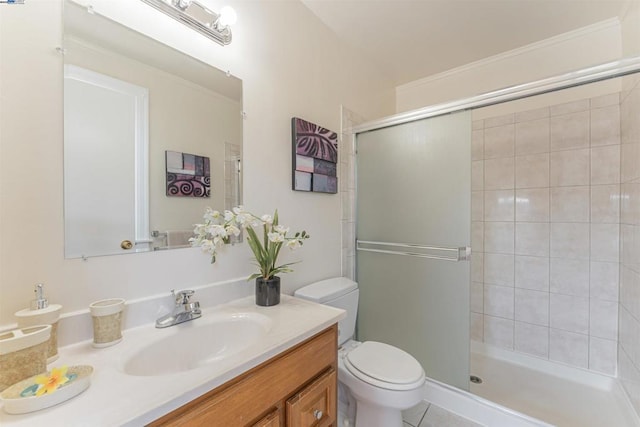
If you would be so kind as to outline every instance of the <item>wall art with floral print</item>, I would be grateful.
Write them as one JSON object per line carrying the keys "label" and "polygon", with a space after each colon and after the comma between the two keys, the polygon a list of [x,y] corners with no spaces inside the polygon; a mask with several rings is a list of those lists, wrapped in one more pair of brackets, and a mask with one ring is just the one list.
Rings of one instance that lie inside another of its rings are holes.
{"label": "wall art with floral print", "polygon": [[329,193],[337,193],[338,138],[337,133],[315,124],[299,118],[293,117],[292,122],[292,190]]}

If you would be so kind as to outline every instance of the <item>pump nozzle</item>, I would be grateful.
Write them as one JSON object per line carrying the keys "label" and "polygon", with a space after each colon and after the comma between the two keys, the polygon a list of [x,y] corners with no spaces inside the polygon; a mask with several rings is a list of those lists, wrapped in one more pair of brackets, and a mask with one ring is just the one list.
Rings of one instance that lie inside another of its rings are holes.
{"label": "pump nozzle", "polygon": [[48,307],[48,301],[44,295],[44,288],[43,290],[44,285],[38,282],[35,286],[34,291],[36,295],[36,299],[31,301],[30,308],[32,310],[44,309]]}

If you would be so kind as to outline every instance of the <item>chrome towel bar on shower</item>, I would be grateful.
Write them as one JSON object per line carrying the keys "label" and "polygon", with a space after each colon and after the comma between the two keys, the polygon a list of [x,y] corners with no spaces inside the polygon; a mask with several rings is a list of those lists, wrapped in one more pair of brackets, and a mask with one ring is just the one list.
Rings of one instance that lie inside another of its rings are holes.
{"label": "chrome towel bar on shower", "polygon": [[[466,261],[470,260],[471,254],[471,248],[466,246],[460,247],[443,247],[421,245],[417,244],[388,242],[370,241],[356,240],[356,250],[360,251],[399,255],[403,255],[416,257],[434,259],[458,262],[459,261]],[[442,255],[420,252],[416,252],[416,250],[444,252],[454,253],[450,255]],[[409,248],[414,251],[406,251],[392,248]],[[384,249],[379,247],[386,247],[390,249]]]}

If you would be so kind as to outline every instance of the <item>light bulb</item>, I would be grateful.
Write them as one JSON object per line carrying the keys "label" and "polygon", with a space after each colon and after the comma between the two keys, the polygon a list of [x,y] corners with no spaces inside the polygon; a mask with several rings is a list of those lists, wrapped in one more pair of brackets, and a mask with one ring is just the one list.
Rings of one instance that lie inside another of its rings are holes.
{"label": "light bulb", "polygon": [[237,15],[235,11],[231,6],[225,6],[221,8],[218,20],[218,25],[223,28],[235,24],[237,20]]}
{"label": "light bulb", "polygon": [[187,9],[190,6],[191,0],[176,0],[174,3],[175,6],[179,9],[183,11]]}

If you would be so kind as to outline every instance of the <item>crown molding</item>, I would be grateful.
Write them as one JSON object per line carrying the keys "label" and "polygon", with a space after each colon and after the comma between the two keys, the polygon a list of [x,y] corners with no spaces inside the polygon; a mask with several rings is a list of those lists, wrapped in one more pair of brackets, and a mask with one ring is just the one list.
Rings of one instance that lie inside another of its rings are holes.
{"label": "crown molding", "polygon": [[525,54],[534,51],[546,48],[588,35],[612,28],[621,26],[619,18],[615,17],[555,36],[536,42],[511,50],[507,51],[476,61],[439,73],[416,80],[396,87],[396,92],[401,91],[410,90],[423,85],[458,74],[483,67],[490,64]]}

